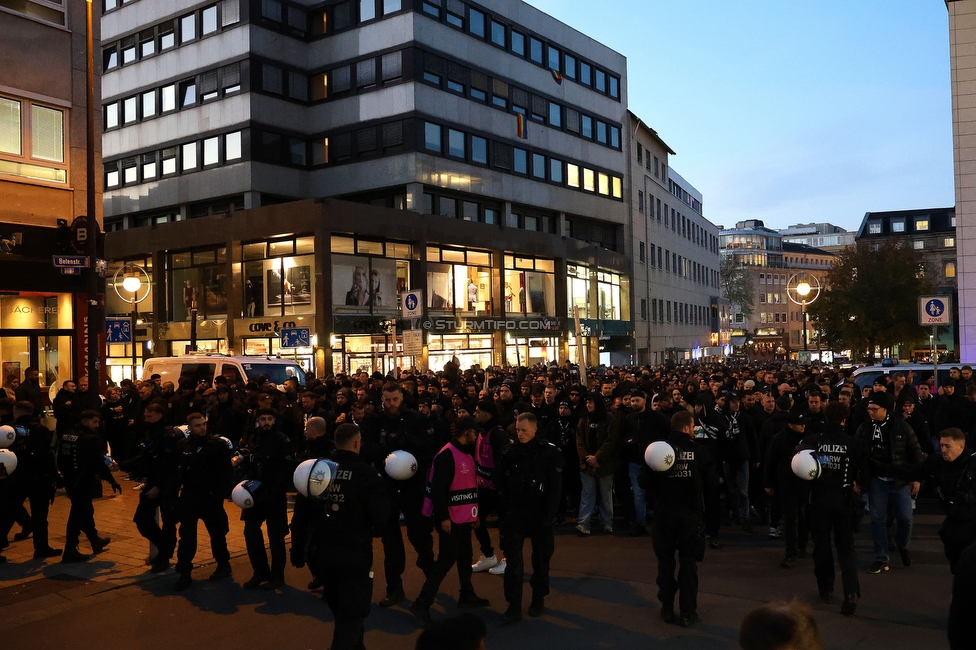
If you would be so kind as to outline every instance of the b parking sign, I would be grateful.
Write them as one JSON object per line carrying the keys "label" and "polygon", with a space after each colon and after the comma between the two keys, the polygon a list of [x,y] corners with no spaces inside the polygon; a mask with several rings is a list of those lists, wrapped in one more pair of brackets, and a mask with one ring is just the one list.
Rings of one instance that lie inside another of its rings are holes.
{"label": "b parking sign", "polygon": [[949,296],[924,296],[919,298],[920,315],[920,324],[926,326],[949,325],[952,319],[951,300]]}

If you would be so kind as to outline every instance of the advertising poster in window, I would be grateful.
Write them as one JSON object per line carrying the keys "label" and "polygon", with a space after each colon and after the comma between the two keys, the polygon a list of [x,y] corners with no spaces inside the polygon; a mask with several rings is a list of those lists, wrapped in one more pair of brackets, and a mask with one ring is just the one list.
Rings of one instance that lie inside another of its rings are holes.
{"label": "advertising poster in window", "polygon": [[285,266],[284,270],[276,265],[276,267],[266,270],[267,304],[272,307],[286,305],[284,306],[311,305],[311,265],[305,265]]}
{"label": "advertising poster in window", "polygon": [[397,304],[397,284],[396,261],[391,259],[341,255],[332,255],[333,273],[333,304],[338,307],[343,306],[348,308],[365,307],[390,310],[395,309]]}

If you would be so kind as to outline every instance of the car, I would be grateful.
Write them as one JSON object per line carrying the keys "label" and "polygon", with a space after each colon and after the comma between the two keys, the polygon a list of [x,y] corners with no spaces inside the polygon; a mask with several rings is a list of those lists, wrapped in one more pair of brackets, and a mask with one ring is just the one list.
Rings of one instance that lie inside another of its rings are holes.
{"label": "car", "polygon": [[301,366],[293,360],[267,356],[233,356],[211,353],[199,353],[170,357],[160,357],[148,359],[145,364],[142,377],[147,378],[154,374],[160,374],[162,382],[172,381],[177,387],[182,382],[188,381],[195,386],[204,381],[211,385],[217,375],[226,377],[231,384],[236,383],[239,378],[245,383],[256,380],[262,375],[267,375],[272,383],[279,385],[294,377],[301,386],[305,386],[305,374]]}
{"label": "car", "polygon": [[[906,363],[865,366],[853,371],[852,376],[859,391],[866,387],[872,386],[876,378],[883,375],[888,376],[898,372],[904,373],[907,377],[910,371],[914,373],[912,377],[912,385],[916,387],[921,383],[932,377],[934,370],[933,364]],[[949,379],[950,364],[938,366],[938,384],[940,385]]]}

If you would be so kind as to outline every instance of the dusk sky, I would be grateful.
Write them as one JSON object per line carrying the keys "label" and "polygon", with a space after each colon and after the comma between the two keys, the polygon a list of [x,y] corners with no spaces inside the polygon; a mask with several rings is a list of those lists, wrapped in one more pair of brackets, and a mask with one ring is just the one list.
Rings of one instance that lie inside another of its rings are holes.
{"label": "dusk sky", "polygon": [[672,167],[704,194],[704,215],[713,223],[730,227],[740,220],[757,217],[775,229],[797,223],[828,222],[855,230],[866,211],[952,206],[954,202],[948,16],[943,0],[822,0],[811,3],[750,0],[603,0],[597,4],[576,0],[528,0],[532,4],[628,57],[629,108],[659,133],[676,153]]}

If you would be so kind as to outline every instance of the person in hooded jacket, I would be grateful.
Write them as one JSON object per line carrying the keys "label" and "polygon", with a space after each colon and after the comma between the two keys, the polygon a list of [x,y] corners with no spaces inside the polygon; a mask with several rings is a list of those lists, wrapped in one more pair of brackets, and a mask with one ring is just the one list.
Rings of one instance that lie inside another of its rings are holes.
{"label": "person in hooded jacket", "polygon": [[630,392],[631,413],[622,421],[622,458],[628,465],[628,471],[634,502],[635,522],[631,536],[641,536],[646,533],[647,513],[647,503],[644,489],[639,484],[639,475],[644,465],[644,451],[653,441],[666,439],[670,430],[670,420],[660,412],[647,408],[647,394],[638,388]]}
{"label": "person in hooded jacket", "polygon": [[741,399],[738,393],[730,392],[727,396],[727,403],[722,413],[728,423],[719,440],[719,445],[724,464],[726,486],[733,523],[737,521],[744,531],[751,532],[749,490],[750,470],[758,468],[759,450],[756,434],[750,417],[742,408]]}
{"label": "person in hooded jacket", "polygon": [[611,491],[615,472],[619,461],[618,447],[620,443],[619,422],[608,414],[603,396],[598,393],[589,393],[585,401],[586,413],[581,419],[578,425],[576,438],[582,491],[576,528],[580,535],[587,536],[591,531],[591,519],[597,506],[597,492],[599,492],[599,514],[600,522],[605,532],[613,533],[613,504]]}
{"label": "person in hooded jacket", "polygon": [[773,437],[766,455],[764,474],[764,484],[767,494],[778,499],[782,510],[784,539],[786,546],[786,554],[780,566],[784,568],[793,568],[800,557],[806,557],[806,547],[809,535],[807,505],[810,489],[793,474],[791,463],[800,442],[805,434],[805,415],[799,411],[790,411],[787,418],[787,426]]}

